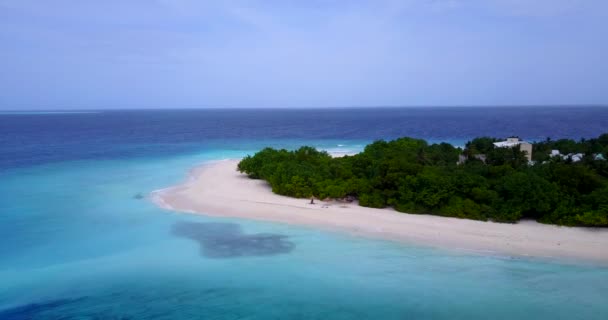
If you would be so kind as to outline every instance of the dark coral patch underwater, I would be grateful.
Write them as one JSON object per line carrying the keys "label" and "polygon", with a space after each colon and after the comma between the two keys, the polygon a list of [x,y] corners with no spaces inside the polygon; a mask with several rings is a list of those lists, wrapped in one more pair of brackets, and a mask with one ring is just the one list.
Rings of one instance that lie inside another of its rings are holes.
{"label": "dark coral patch underwater", "polygon": [[294,243],[287,240],[287,236],[279,234],[264,233],[252,234],[244,234],[240,226],[234,223],[202,223],[181,221],[174,224],[172,228],[172,234],[176,236],[190,239],[199,243],[201,255],[211,258],[228,258],[248,256],[263,256],[283,254],[291,252],[295,247]]}

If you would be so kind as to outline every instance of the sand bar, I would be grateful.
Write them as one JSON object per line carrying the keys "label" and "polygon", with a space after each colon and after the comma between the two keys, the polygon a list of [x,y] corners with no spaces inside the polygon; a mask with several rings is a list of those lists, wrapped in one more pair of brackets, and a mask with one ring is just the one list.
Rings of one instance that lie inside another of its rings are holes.
{"label": "sand bar", "polygon": [[216,216],[243,218],[309,226],[328,230],[344,232],[374,238],[400,241],[410,243],[490,254],[566,259],[571,261],[608,263],[608,229],[560,227],[527,221],[516,224],[507,224],[423,215],[405,214],[389,209],[377,209],[361,207],[355,203],[321,202],[311,205],[307,199],[297,199],[273,194],[267,182],[260,180],[253,180],[235,170],[239,160],[225,160],[199,166],[191,171],[187,180],[183,184],[154,192],[152,197],[159,206],[170,210]]}

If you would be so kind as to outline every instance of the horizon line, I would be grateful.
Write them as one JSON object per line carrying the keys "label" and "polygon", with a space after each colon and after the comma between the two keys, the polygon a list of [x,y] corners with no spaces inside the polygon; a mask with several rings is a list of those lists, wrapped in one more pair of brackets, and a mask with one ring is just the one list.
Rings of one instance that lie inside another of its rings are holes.
{"label": "horizon line", "polygon": [[486,105],[476,104],[478,105],[405,105],[401,106],[397,105],[379,105],[375,106],[371,105],[351,106],[321,106],[299,107],[265,107],[219,106],[215,107],[211,106],[187,107],[123,107],[91,108],[87,107],[81,108],[71,108],[67,107],[53,108],[10,109],[5,109],[0,107],[0,112],[59,112],[100,111],[124,111],[167,110],[261,110],[308,110],[331,109],[391,109],[424,108],[544,108],[551,107],[556,108],[579,107],[608,107],[608,104],[526,104],[514,105],[508,104]]}

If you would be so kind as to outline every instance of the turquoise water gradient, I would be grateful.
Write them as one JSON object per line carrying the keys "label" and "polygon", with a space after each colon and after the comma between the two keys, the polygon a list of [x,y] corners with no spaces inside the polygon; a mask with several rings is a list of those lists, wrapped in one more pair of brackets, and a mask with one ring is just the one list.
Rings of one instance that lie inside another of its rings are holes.
{"label": "turquoise water gradient", "polygon": [[[148,199],[135,197],[183,181],[190,167],[206,161],[239,157],[260,147],[254,144],[243,143],[239,148],[217,148],[176,156],[143,157],[123,159],[70,161],[13,169],[0,174],[0,232],[0,319],[557,319],[606,319],[608,315],[608,269],[600,266],[567,264],[507,257],[470,255],[421,246],[371,240],[288,225],[182,214],[159,209]],[[208,255],[199,242],[173,232],[181,222],[203,235],[225,236],[227,230],[239,230],[239,235],[227,238],[227,246],[215,246],[216,237],[205,243],[221,256]],[[273,252],[272,241],[266,255],[256,255],[258,242],[246,242],[260,234],[275,236],[294,246],[287,252]],[[356,151],[362,147],[362,141],[327,141],[310,143],[336,151]]]}

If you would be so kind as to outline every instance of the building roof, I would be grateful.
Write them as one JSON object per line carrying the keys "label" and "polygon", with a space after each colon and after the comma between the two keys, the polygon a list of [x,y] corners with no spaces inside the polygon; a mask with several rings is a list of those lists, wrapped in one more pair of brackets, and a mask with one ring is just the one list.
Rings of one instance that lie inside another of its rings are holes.
{"label": "building roof", "polygon": [[528,142],[520,140],[515,141],[511,140],[512,141],[506,140],[508,141],[493,142],[494,146],[499,147],[512,147],[517,146],[521,144],[529,144]]}
{"label": "building roof", "polygon": [[497,147],[511,147],[519,145],[522,142],[518,141],[500,141],[502,142],[498,142],[492,143]]}
{"label": "building roof", "polygon": [[561,157],[565,160],[569,159],[573,161],[574,162],[578,162],[582,160],[584,156],[582,153],[575,153],[577,154],[569,153],[571,154],[564,155]]}

